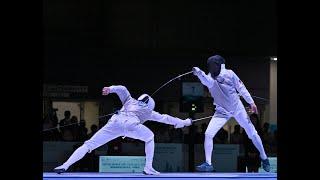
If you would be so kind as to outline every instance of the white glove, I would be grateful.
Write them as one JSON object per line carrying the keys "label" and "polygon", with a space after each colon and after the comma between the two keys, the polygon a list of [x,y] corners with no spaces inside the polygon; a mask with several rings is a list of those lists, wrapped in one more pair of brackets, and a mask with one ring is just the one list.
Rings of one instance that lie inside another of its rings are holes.
{"label": "white glove", "polygon": [[184,122],[185,122],[185,126],[189,126],[192,125],[192,119],[191,118],[187,118]]}
{"label": "white glove", "polygon": [[197,67],[193,67],[192,70],[194,75],[200,75],[201,70]]}
{"label": "white glove", "polygon": [[192,124],[192,120],[190,118],[186,118],[188,119],[181,121],[174,126],[174,128],[178,129],[176,128],[182,128],[186,126],[190,126]]}

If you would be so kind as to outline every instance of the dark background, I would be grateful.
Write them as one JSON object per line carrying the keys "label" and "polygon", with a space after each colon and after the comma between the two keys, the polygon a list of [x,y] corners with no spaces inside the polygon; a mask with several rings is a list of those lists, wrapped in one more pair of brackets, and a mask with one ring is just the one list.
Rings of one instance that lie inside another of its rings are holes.
{"label": "dark background", "polygon": [[[216,53],[226,57],[226,67],[234,70],[254,95],[268,97],[269,89],[269,56],[277,56],[277,22],[276,5],[274,0],[228,2],[216,0],[206,1],[177,1],[173,2],[159,1],[110,1],[98,0],[92,1],[57,0],[53,1],[44,1],[43,7],[44,39],[44,83],[55,84],[76,84],[89,86],[89,97],[98,98],[103,86],[118,84],[125,85],[135,97],[144,92],[151,93],[163,83],[179,74],[190,71],[193,66],[198,66],[206,71],[206,59]],[[175,96],[179,93],[179,85],[173,83],[170,88],[163,88],[157,98]]]}

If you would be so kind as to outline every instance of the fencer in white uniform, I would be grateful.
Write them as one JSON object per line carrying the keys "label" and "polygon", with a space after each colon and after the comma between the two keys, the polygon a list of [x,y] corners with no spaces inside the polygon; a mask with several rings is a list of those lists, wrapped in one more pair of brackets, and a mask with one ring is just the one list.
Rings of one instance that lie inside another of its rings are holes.
{"label": "fencer in white uniform", "polygon": [[184,120],[154,111],[155,103],[153,99],[149,95],[145,94],[141,95],[137,100],[132,98],[126,87],[119,85],[104,87],[102,91],[102,95],[107,95],[110,93],[116,93],[119,97],[123,105],[119,112],[113,115],[106,125],[102,128],[73,153],[67,161],[60,166],[54,169],[55,172],[60,173],[64,172],[73,164],[85,156],[85,154],[118,137],[128,137],[141,140],[145,142],[146,164],[144,168],[144,174],[154,175],[156,174],[161,174],[153,168],[152,165],[154,153],[154,134],[150,129],[143,125],[145,121],[149,120],[172,125],[176,128],[181,128],[185,126],[190,126],[192,122],[190,118]]}
{"label": "fencer in white uniform", "polygon": [[233,71],[225,68],[225,62],[224,58],[218,55],[215,55],[208,58],[207,64],[210,73],[206,74],[197,67],[193,67],[193,73],[198,77],[202,84],[208,88],[214,100],[214,105],[216,106],[214,115],[211,120],[205,132],[205,138],[204,145],[206,162],[196,167],[196,170],[206,172],[215,170],[211,162],[213,146],[213,138],[216,134],[231,117],[234,117],[239,124],[245,131],[257,149],[259,150],[264,170],[270,171],[270,165],[262,143],[261,139],[248,116],[248,115],[240,99],[239,95],[243,97],[246,102],[251,105],[252,112],[259,113],[253,99],[243,83]]}

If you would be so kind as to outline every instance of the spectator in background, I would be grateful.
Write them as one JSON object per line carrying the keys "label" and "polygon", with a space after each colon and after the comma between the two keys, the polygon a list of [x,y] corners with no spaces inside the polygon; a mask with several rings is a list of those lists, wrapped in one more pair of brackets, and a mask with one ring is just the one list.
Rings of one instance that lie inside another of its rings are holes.
{"label": "spectator in background", "polygon": [[204,134],[208,125],[207,123],[203,123],[202,125],[201,123],[201,130]]}
{"label": "spectator in background", "polygon": [[217,133],[216,137],[214,139],[214,143],[219,144],[227,144],[228,142],[228,132],[223,128],[221,128]]}
{"label": "spectator in background", "polygon": [[74,139],[73,140],[73,136],[72,132],[70,128],[66,129],[64,129],[62,133],[62,140],[65,141],[73,141]]}
{"label": "spectator in background", "polygon": [[91,128],[91,133],[88,134],[89,137],[87,138],[91,138],[98,130],[98,129],[97,125],[93,124],[92,126],[91,124],[90,130]]}
{"label": "spectator in background", "polygon": [[201,127],[198,123],[196,126],[195,124],[195,130],[196,130],[195,134],[195,138],[193,139],[195,139],[194,143],[197,144],[203,143],[202,141],[201,143],[202,132]]}
{"label": "spectator in background", "polygon": [[192,126],[187,128],[182,128],[183,134],[183,143],[185,144],[189,144],[189,142],[191,138],[189,137],[191,137],[190,134],[190,129],[188,129],[194,126]]}
{"label": "spectator in background", "polygon": [[50,120],[51,120],[54,127],[57,127],[58,125],[58,120],[57,113],[58,109],[52,109],[52,115],[51,113],[49,114],[50,118]]}
{"label": "spectator in background", "polygon": [[274,130],[273,135],[273,140],[271,146],[272,152],[275,156],[277,153],[277,130],[278,129]]}
{"label": "spectator in background", "polygon": [[170,138],[169,133],[167,128],[169,127],[165,126],[159,126],[159,130],[157,131],[157,135],[155,136],[157,140],[158,143],[166,143],[170,142]]}
{"label": "spectator in background", "polygon": [[70,120],[70,126],[67,128],[71,128],[70,129],[72,133],[73,139],[73,141],[78,141],[80,140],[79,133],[79,125],[78,118],[76,116],[72,116]]}
{"label": "spectator in background", "polygon": [[205,123],[201,124],[200,128],[197,128],[197,130],[198,130],[196,134],[195,143],[200,144],[202,144],[204,141],[205,133],[207,125],[208,124]]}
{"label": "spectator in background", "polygon": [[269,133],[270,124],[266,122],[265,122],[263,126],[262,136],[262,140],[265,142],[270,143],[271,135],[270,131]]}
{"label": "spectator in background", "polygon": [[56,113],[57,109],[49,109],[49,111],[46,117],[44,118],[43,129],[44,130],[42,136],[43,134],[43,141],[59,141],[61,140],[61,136],[60,131],[59,131],[57,126],[58,122],[57,114]]}
{"label": "spectator in background", "polygon": [[169,126],[169,135],[170,139],[169,137],[171,143],[182,143],[182,130],[181,128],[177,129],[173,129],[175,128],[173,126]]}
{"label": "spectator in background", "polygon": [[263,143],[265,146],[266,152],[269,153],[271,152],[272,134],[271,136],[270,130],[269,127],[270,129],[270,124],[266,122],[265,122],[263,126],[262,135],[262,139]]}
{"label": "spectator in background", "polygon": [[60,120],[59,124],[61,133],[63,133],[64,130],[68,128],[69,127],[62,127],[60,126],[65,126],[70,124],[70,122],[71,118],[70,120],[71,115],[70,111],[65,111],[64,114],[65,118],[64,116],[64,119]]}
{"label": "spectator in background", "polygon": [[[261,165],[261,160],[259,154],[260,154],[246,133],[241,133],[243,134],[243,138],[245,154],[245,163],[249,172],[258,172],[258,170]],[[258,135],[261,135],[261,128],[258,116],[257,114],[251,114],[250,118],[251,122],[257,131]]]}
{"label": "spectator in background", "polygon": [[88,129],[86,128],[86,124],[85,120],[80,120],[79,129],[79,141],[84,141],[88,139],[88,135],[87,132],[88,134]]}
{"label": "spectator in background", "polygon": [[240,131],[241,128],[240,125],[235,125],[234,128],[234,132],[231,134],[230,139],[230,143],[233,144],[242,144],[243,142],[243,136]]}
{"label": "spectator in background", "polygon": [[61,134],[61,133],[58,129],[58,128],[57,124],[53,125],[54,129],[50,132],[52,132],[52,139],[50,140],[55,141],[60,141],[62,139]]}

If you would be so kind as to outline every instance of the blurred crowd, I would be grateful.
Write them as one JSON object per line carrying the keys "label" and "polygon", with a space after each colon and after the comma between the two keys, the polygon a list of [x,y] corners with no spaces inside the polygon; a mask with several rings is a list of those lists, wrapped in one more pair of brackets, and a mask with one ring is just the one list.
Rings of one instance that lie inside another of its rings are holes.
{"label": "blurred crowd", "polygon": [[82,119],[83,120],[78,120],[77,116],[71,116],[71,115],[70,111],[65,111],[64,114],[64,118],[59,121],[55,109],[53,109],[43,120],[43,141],[84,141],[86,140],[95,134],[98,130],[98,126],[94,124],[90,127],[90,133],[88,133],[88,129],[86,127],[86,121]]}

